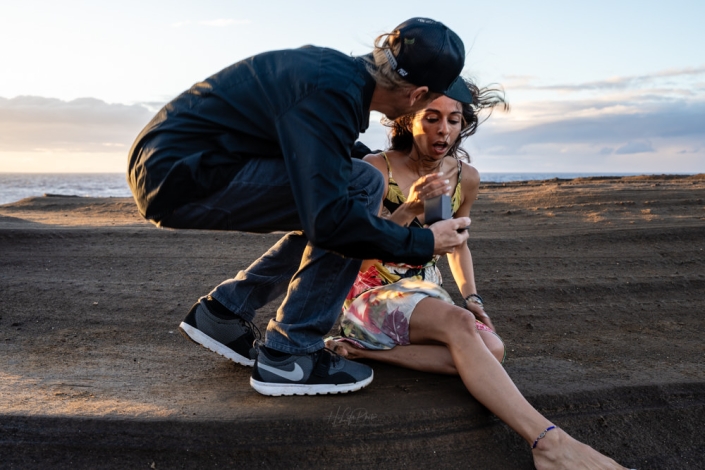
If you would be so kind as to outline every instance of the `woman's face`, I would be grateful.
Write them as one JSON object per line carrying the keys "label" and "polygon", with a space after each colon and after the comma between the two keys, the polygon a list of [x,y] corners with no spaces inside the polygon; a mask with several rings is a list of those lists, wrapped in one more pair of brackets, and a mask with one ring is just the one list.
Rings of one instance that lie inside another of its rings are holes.
{"label": "woman's face", "polygon": [[443,96],[431,102],[425,109],[414,116],[412,123],[412,132],[416,149],[422,154],[436,158],[441,158],[445,156],[452,145],[457,139],[461,131],[462,125],[462,105],[457,101]]}

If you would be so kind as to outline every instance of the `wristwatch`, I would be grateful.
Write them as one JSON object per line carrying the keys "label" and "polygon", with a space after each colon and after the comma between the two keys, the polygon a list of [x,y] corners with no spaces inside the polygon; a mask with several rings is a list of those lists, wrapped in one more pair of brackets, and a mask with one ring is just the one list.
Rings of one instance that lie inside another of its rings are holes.
{"label": "wristwatch", "polygon": [[464,298],[465,302],[468,303],[474,303],[482,307],[484,305],[482,297],[475,293],[473,293]]}

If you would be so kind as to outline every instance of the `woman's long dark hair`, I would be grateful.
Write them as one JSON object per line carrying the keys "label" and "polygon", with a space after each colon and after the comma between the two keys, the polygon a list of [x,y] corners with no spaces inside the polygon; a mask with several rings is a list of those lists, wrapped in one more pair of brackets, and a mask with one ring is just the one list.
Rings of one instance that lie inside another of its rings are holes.
{"label": "woman's long dark hair", "polygon": [[[510,107],[504,96],[504,90],[500,87],[490,87],[479,89],[472,81],[464,79],[473,97],[472,104],[462,104],[462,124],[461,131],[457,139],[451,146],[447,155],[459,159],[470,162],[470,154],[459,146],[465,139],[476,132],[478,125],[488,119],[495,107],[501,105],[503,111],[509,111]],[[393,121],[383,120],[384,125],[391,128],[390,139],[390,150],[395,150],[403,152],[410,152],[414,144],[412,129],[412,122],[415,116],[413,113],[399,118]],[[480,121],[479,114],[487,109],[487,115]]]}

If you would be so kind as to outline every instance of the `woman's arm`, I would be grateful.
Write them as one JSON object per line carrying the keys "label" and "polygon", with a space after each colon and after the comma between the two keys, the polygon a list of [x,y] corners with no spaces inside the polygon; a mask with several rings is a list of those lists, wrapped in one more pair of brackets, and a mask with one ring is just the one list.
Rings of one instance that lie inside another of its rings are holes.
{"label": "woman's arm", "polygon": [[[466,299],[472,294],[477,294],[472,256],[467,244],[464,244],[452,253],[448,254],[449,267],[460,292],[463,298]],[[469,217],[470,211],[479,191],[480,175],[474,167],[463,163],[461,187],[462,189],[462,202],[454,217]],[[473,313],[477,319],[481,321],[494,330],[492,323],[481,304],[465,301],[465,307]]]}

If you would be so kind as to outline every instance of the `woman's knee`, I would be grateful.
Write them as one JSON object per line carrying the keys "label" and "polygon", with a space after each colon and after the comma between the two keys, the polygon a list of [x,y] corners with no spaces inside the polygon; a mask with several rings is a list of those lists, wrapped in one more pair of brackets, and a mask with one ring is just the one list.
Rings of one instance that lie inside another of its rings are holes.
{"label": "woman's knee", "polygon": [[505,355],[505,347],[503,341],[496,335],[490,332],[482,332],[481,336],[487,348],[499,362],[503,362]]}
{"label": "woman's knee", "polygon": [[491,332],[483,330],[478,330],[475,316],[469,311],[462,309],[458,309],[458,312],[454,312],[455,320],[449,327],[458,334],[462,335],[465,341],[473,341],[482,342],[484,345],[498,361],[503,362],[505,354],[505,349],[504,344],[500,338],[495,334]]}
{"label": "woman's knee", "polygon": [[455,306],[451,306],[446,313],[446,322],[449,332],[459,334],[466,336],[471,336],[476,339],[479,339],[479,333],[477,329],[475,316],[469,311]]}
{"label": "woman's knee", "polygon": [[488,331],[482,331],[478,330],[475,316],[469,311],[453,305],[449,305],[447,309],[439,313],[443,323],[448,343],[459,342],[479,342],[485,346],[498,361],[502,362],[504,358],[505,352],[504,344],[498,336]]}

